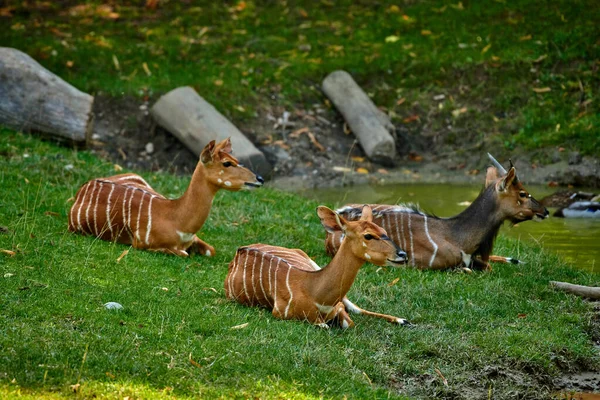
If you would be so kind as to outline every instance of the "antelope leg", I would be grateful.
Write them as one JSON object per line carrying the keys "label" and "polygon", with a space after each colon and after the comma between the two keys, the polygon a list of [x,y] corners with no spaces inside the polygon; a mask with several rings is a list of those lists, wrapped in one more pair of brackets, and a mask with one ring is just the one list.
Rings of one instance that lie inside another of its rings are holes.
{"label": "antelope leg", "polygon": [[377,318],[383,319],[391,323],[401,325],[411,325],[411,323],[405,319],[385,314],[378,313],[369,311],[361,308],[354,304],[346,297],[343,299],[343,303],[347,311],[358,314],[361,314]]}

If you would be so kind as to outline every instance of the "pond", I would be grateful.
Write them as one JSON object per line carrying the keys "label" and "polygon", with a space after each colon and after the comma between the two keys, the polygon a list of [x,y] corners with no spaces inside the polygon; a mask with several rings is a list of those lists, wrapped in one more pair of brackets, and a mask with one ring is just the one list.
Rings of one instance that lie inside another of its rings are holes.
{"label": "pond", "polygon": [[[299,193],[306,197],[327,203],[333,204],[337,207],[349,203],[377,203],[384,204],[415,203],[424,211],[442,217],[454,216],[466,208],[465,202],[472,202],[481,191],[483,186],[438,184],[404,184],[381,186],[356,186],[345,188],[312,189]],[[540,243],[547,251],[555,252],[573,266],[591,271],[600,272],[600,219],[569,219],[552,217],[553,209],[549,209],[551,216],[542,222],[529,221],[513,226],[506,221],[500,233],[525,241]],[[526,185],[527,190],[538,200],[549,194],[553,193],[555,189],[542,186]]]}

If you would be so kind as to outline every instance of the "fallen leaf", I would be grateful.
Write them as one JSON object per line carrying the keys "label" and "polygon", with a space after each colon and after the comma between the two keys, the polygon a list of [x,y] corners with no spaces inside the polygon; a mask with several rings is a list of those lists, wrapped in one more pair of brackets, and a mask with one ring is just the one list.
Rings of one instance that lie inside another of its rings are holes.
{"label": "fallen leaf", "polygon": [[234,330],[238,329],[242,329],[248,326],[250,324],[248,323],[242,323],[244,324],[237,325],[230,328],[230,329]]}
{"label": "fallen leaf", "polygon": [[278,141],[274,141],[273,144],[278,146],[286,150],[289,150],[290,148],[290,146],[286,144],[283,140],[276,140]]}
{"label": "fallen leaf", "polygon": [[565,150],[565,148],[563,147],[559,147],[558,150],[560,152],[564,152]]}
{"label": "fallen leaf", "polygon": [[557,187],[559,186],[558,182],[554,181],[551,181],[548,183],[548,187]]}
{"label": "fallen leaf", "polygon": [[115,379],[115,375],[113,375],[113,374],[109,372],[105,372],[105,375],[110,378],[113,379]]}
{"label": "fallen leaf", "polygon": [[243,113],[244,112],[247,110],[242,106],[238,105],[237,106],[233,107],[237,110]]}
{"label": "fallen leaf", "polygon": [[12,7],[2,7],[4,8],[0,8],[0,16],[5,17],[12,17],[12,11],[15,9]]}
{"label": "fallen leaf", "polygon": [[527,314],[521,313],[520,312],[517,316],[518,318],[523,319],[527,317]]}
{"label": "fallen leaf", "polygon": [[463,108],[453,110],[452,113],[453,116],[456,117],[460,116],[462,114],[467,112],[468,111],[467,107],[463,107]]}
{"label": "fallen leaf", "polygon": [[194,360],[192,358],[192,354],[190,353],[188,358],[190,363],[194,366],[198,368],[202,368],[200,364]]}
{"label": "fallen leaf", "polygon": [[344,134],[348,135],[352,133],[352,132],[347,123],[345,121],[343,127]]}
{"label": "fallen leaf", "polygon": [[542,61],[547,58],[547,54],[543,54],[545,55],[542,55],[536,59],[531,62],[535,63],[538,63]]}
{"label": "fallen leaf", "polygon": [[290,134],[289,135],[288,137],[293,138],[298,138],[301,134],[306,133],[310,130],[309,129],[308,127],[305,127],[298,129]]}
{"label": "fallen leaf", "polygon": [[433,33],[429,30],[422,30],[421,33],[424,36],[430,35]]}
{"label": "fallen leaf", "polygon": [[365,161],[365,157],[355,156],[353,156],[351,157],[352,161],[359,162],[363,162]]}
{"label": "fallen leaf", "polygon": [[113,54],[112,58],[114,66],[117,71],[120,71],[120,64],[116,55]]}
{"label": "fallen leaf", "polygon": [[78,382],[77,384],[71,385],[70,386],[71,390],[75,393],[77,393],[81,385]]}
{"label": "fallen leaf", "polygon": [[396,284],[400,279],[401,278],[395,278],[395,279],[391,281],[388,285],[388,286],[392,286]]}
{"label": "fallen leaf", "polygon": [[378,173],[385,174],[389,174],[389,172],[385,169],[381,168],[377,170]]}
{"label": "fallen leaf", "polygon": [[147,76],[151,76],[152,74],[146,62],[143,62],[142,66]]}
{"label": "fallen leaf", "polygon": [[4,276],[4,278],[9,278],[15,275],[12,273],[6,273],[2,276]]}
{"label": "fallen leaf", "polygon": [[161,287],[161,290],[167,292],[170,290],[166,287]]}
{"label": "fallen leaf", "polygon": [[544,93],[552,91],[550,87],[544,87],[542,88],[532,88],[532,90],[536,93]]}
{"label": "fallen leaf", "polygon": [[468,175],[477,175],[480,171],[477,169],[473,169],[468,171]]}
{"label": "fallen leaf", "polygon": [[113,167],[116,172],[122,171],[124,169],[118,164],[114,164]]}
{"label": "fallen leaf", "polygon": [[414,152],[410,152],[408,156],[409,160],[419,162],[423,160],[423,157],[420,155]]}
{"label": "fallen leaf", "polygon": [[526,35],[519,38],[520,41],[527,41],[532,39],[532,35],[528,34],[530,35]]}
{"label": "fallen leaf", "polygon": [[121,254],[116,260],[117,264],[118,263],[128,254],[129,250],[130,249],[125,249],[127,250],[124,250]]}
{"label": "fallen leaf", "polygon": [[481,53],[484,54],[491,48],[492,44],[491,43],[489,44],[482,49]]}
{"label": "fallen leaf", "polygon": [[444,385],[447,386],[448,386],[448,382],[447,380],[438,368],[434,368],[435,371],[442,380]]}
{"label": "fallen leaf", "polygon": [[322,152],[326,151],[325,150],[325,148],[318,142],[316,138],[312,132],[308,131],[307,133],[311,142],[312,142],[314,146]]}
{"label": "fallen leaf", "polygon": [[396,105],[400,105],[404,103],[406,100],[406,99],[402,97],[403,98],[398,99],[396,103]]}
{"label": "fallen leaf", "polygon": [[392,13],[399,13],[401,12],[400,8],[396,5],[391,5],[387,10],[387,12]]}
{"label": "fallen leaf", "polygon": [[332,169],[337,172],[350,172],[353,170],[351,169],[346,167],[334,166]]}
{"label": "fallen leaf", "polygon": [[56,212],[51,211],[48,211],[44,212],[44,215],[57,217],[61,215],[60,214]]}
{"label": "fallen leaf", "polygon": [[388,43],[393,43],[397,42],[400,38],[399,37],[394,35],[390,35],[385,38],[385,42]]}
{"label": "fallen leaf", "polygon": [[213,292],[218,294],[218,292],[215,288],[209,287],[205,287],[207,288],[203,288],[203,290],[208,290],[213,291]]}
{"label": "fallen leaf", "polygon": [[403,119],[403,122],[405,123],[409,123],[420,120],[419,119],[419,115],[415,114],[413,115],[412,115]]}
{"label": "fallen leaf", "polygon": [[222,86],[223,84],[223,80],[219,79],[218,79],[214,81],[214,85],[218,86]]}
{"label": "fallen leaf", "polygon": [[1,249],[0,248],[0,252],[8,255],[11,257],[15,256],[16,254],[17,253],[11,250]]}
{"label": "fallen leaf", "polygon": [[356,172],[360,174],[369,174],[369,171],[365,168],[364,168],[361,167],[356,169]]}

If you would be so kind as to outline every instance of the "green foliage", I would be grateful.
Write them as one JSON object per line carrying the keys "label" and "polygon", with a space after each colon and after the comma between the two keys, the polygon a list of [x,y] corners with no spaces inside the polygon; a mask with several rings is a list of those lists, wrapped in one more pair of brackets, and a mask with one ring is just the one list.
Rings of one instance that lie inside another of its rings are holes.
{"label": "green foliage", "polygon": [[[499,265],[490,273],[459,274],[384,268],[365,265],[348,296],[365,308],[407,318],[416,325],[408,329],[356,315],[354,330],[320,330],[305,323],[275,320],[265,309],[245,307],[225,300],[223,285],[228,265],[238,246],[258,242],[303,248],[322,266],[328,261],[323,248],[324,232],[314,211],[317,203],[289,194],[264,188],[250,192],[232,193],[220,192],[200,236],[218,249],[216,257],[181,258],[131,249],[119,262],[118,257],[129,247],[67,232],[67,213],[77,188],[89,178],[114,174],[113,166],[85,152],[67,150],[29,136],[2,130],[0,145],[0,224],[9,230],[0,237],[0,271],[0,397],[60,398],[75,389],[84,396],[161,398],[175,395],[181,398],[295,398],[350,397],[453,396],[469,388],[491,389],[499,396],[517,393],[530,397],[549,395],[535,386],[561,371],[599,366],[591,337],[599,337],[587,302],[549,289],[548,280],[562,280],[596,285],[598,276],[574,269],[537,248],[500,238],[496,250],[501,254],[519,253],[528,261],[527,266]],[[183,193],[189,178],[149,172],[143,176],[159,191],[175,197]],[[102,305],[112,300],[125,306],[122,311],[107,310]],[[435,372],[437,368],[449,382],[446,387]],[[529,378],[520,382],[510,378],[516,373]]]}
{"label": "green foliage", "polygon": [[[530,150],[543,146],[559,146],[593,155],[599,154],[600,130],[598,93],[600,53],[596,26],[600,18],[600,2],[593,0],[559,0],[546,5],[533,0],[450,2],[440,0],[400,3],[392,1],[364,2],[336,1],[263,2],[161,1],[157,9],[142,8],[141,2],[125,1],[111,7],[99,2],[15,2],[7,26],[0,34],[1,44],[24,50],[54,72],[86,92],[155,96],[182,85],[191,85],[219,109],[239,119],[252,117],[258,106],[273,99],[279,104],[309,104],[324,101],[318,87],[322,79],[335,69],[346,69],[401,124],[415,134],[425,130],[451,145],[464,146],[484,140],[490,147],[500,142],[508,152],[518,145]],[[439,93],[446,96],[444,101],[432,100]],[[550,89],[537,94],[533,89]],[[420,119],[405,119],[416,114]]]}

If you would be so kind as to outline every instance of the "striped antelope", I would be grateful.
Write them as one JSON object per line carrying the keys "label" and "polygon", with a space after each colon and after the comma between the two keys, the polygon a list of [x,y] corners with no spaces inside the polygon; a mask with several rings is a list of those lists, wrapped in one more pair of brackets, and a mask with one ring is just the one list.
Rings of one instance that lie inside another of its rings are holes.
{"label": "striped antelope", "polygon": [[203,150],[189,185],[183,196],[178,199],[171,200],[158,193],[140,176],[133,174],[123,174],[105,178],[94,179],[84,184],[77,193],[69,214],[69,231],[93,235],[104,240],[115,241],[138,248],[184,256],[188,256],[188,251],[211,256],[215,254],[214,248],[197,237],[196,233],[203,225],[209,214],[214,196],[219,189],[237,191],[245,188],[261,186],[264,182],[262,178],[238,164],[238,160],[231,155],[231,139],[227,139],[217,144],[213,140]]}
{"label": "striped antelope", "polygon": [[338,252],[328,265],[322,269],[301,250],[285,248],[262,244],[255,244],[239,248],[234,259],[229,266],[229,271],[224,284],[227,298],[249,306],[262,306],[272,310],[273,316],[280,319],[301,319],[322,327],[329,327],[329,323],[335,323],[345,329],[354,325],[346,311],[382,318],[392,323],[407,324],[404,319],[363,310],[352,303],[345,297],[362,265],[368,260],[376,265],[388,264],[394,266],[404,262],[407,254],[397,247],[388,237],[384,229],[372,222],[371,210],[367,205],[362,211],[362,217],[357,221],[348,221],[327,207],[321,206],[316,210],[326,231],[338,232],[345,237],[342,241]]}
{"label": "striped antelope", "polygon": [[[495,238],[503,222],[507,220],[514,223],[535,219],[545,219],[549,212],[529,194],[517,177],[514,166],[508,172],[488,153],[495,167],[488,168],[486,178],[486,186],[481,193],[468,208],[458,215],[450,218],[441,218],[425,214],[412,206],[371,204],[375,222],[386,229],[392,239],[408,253],[407,265],[423,269],[443,269],[463,265],[468,268],[490,269],[488,261],[520,263],[515,259],[491,255]],[[327,233],[326,248],[328,253],[335,254],[340,249],[341,235],[337,232]],[[336,211],[350,221],[361,217],[361,205],[348,205]]]}

